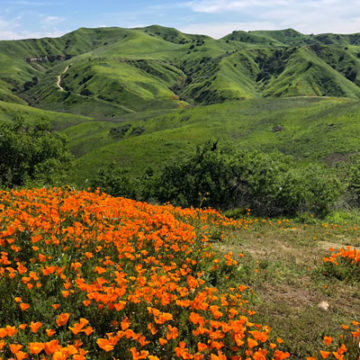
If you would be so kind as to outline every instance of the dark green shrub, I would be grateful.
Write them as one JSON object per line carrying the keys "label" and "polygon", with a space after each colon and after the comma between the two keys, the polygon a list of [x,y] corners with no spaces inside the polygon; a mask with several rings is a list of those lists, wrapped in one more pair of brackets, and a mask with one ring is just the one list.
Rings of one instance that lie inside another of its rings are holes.
{"label": "dark green shrub", "polygon": [[236,184],[232,185],[233,174],[229,165],[228,166],[229,157],[221,152],[214,149],[216,145],[209,142],[203,146],[197,148],[194,155],[166,165],[159,176],[154,179],[154,194],[157,199],[162,202],[169,201],[177,205],[184,206],[226,208],[235,201],[237,195]]}
{"label": "dark green shrub", "polygon": [[208,143],[204,146],[197,148],[196,153],[190,157],[173,162],[165,166],[160,175],[153,180],[154,196],[161,202],[169,201],[177,205],[186,206],[204,207],[208,206],[224,210],[234,208],[250,208],[253,214],[263,216],[292,216],[306,212],[322,217],[328,214],[343,190],[340,181],[324,167],[317,165],[310,165],[298,169],[292,158],[279,153],[271,154],[266,154],[258,152],[238,152],[216,149],[216,144]]}
{"label": "dark green shrub", "polygon": [[128,176],[126,171],[118,167],[117,168],[115,163],[112,163],[105,167],[99,170],[96,176],[92,179],[90,184],[93,190],[100,188],[104,192],[114,196],[119,197],[136,198],[136,187],[134,183]]}
{"label": "dark green shrub", "polygon": [[342,170],[344,177],[344,181],[346,185],[349,197],[348,201],[350,206],[360,207],[360,158],[357,154],[357,156],[352,156],[347,162],[347,163],[342,165]]}
{"label": "dark green shrub", "polygon": [[282,185],[277,197],[277,206],[281,209],[284,214],[292,216],[301,213],[310,213],[322,217],[326,216],[331,210],[337,200],[344,191],[343,187],[339,180],[336,176],[323,166],[312,164],[302,168],[291,169],[284,174]]}
{"label": "dark green shrub", "polygon": [[145,132],[145,128],[143,127],[137,126],[139,127],[134,127],[131,132],[131,135],[136,136],[138,136],[144,133]]}
{"label": "dark green shrub", "polygon": [[268,154],[257,152],[235,151],[231,149],[219,148],[217,143],[209,142],[197,148],[194,154],[169,162],[156,174],[150,169],[146,170],[142,178],[135,181],[130,179],[126,173],[112,164],[108,167],[99,171],[92,183],[93,188],[100,187],[103,191],[116,196],[122,196],[150,201],[169,202],[175,205],[186,207],[211,207],[222,210],[237,209],[251,209],[251,213],[258,216],[294,216],[305,213],[313,214],[322,217],[328,214],[343,191],[340,181],[324,166],[310,165],[298,169],[293,159],[280,153]]}
{"label": "dark green shrub", "polygon": [[131,124],[127,124],[119,127],[114,127],[109,130],[109,135],[115,139],[122,138],[128,131],[132,126]]}
{"label": "dark green shrub", "polygon": [[71,166],[73,158],[67,147],[67,140],[65,136],[50,131],[49,123],[45,122],[38,122],[33,125],[25,124],[23,120],[18,120],[11,124],[0,124],[0,184],[9,187],[26,185],[27,183],[36,184],[59,184]]}

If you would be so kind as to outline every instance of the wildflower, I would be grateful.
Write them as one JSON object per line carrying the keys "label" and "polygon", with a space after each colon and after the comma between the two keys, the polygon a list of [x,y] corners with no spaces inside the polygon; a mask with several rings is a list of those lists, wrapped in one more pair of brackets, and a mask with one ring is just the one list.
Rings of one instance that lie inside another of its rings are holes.
{"label": "wildflower", "polygon": [[112,351],[114,349],[114,345],[107,339],[101,339],[100,337],[97,341],[97,345],[103,350],[107,352]]}
{"label": "wildflower", "polygon": [[71,330],[74,335],[76,335],[82,331],[84,327],[88,324],[89,321],[87,319],[83,318],[81,318],[79,322],[79,323],[74,324],[74,326],[68,328]]}
{"label": "wildflower", "polygon": [[30,324],[30,328],[33,333],[36,333],[38,330],[42,325],[42,323],[40,322],[31,322]]}
{"label": "wildflower", "polygon": [[331,338],[333,337],[327,336],[324,337],[324,341],[327,347],[328,346],[331,344],[331,343],[333,339]]}
{"label": "wildflower", "polygon": [[30,305],[26,303],[20,303],[19,305],[22,311],[25,311],[29,309]]}
{"label": "wildflower", "polygon": [[56,324],[60,327],[66,325],[69,319],[70,315],[70,313],[63,313],[59,315],[56,320]]}
{"label": "wildflower", "polygon": [[18,344],[11,344],[9,345],[10,351],[14,354],[16,354],[23,346],[24,345]]}
{"label": "wildflower", "polygon": [[320,350],[320,353],[323,359],[327,359],[331,353],[327,351]]}
{"label": "wildflower", "polygon": [[22,351],[17,351],[15,355],[17,360],[22,360],[28,358],[28,354]]}
{"label": "wildflower", "polygon": [[52,337],[56,332],[55,330],[51,329],[47,329],[45,330],[48,337]]}
{"label": "wildflower", "polygon": [[36,354],[36,355],[40,353],[41,351],[45,349],[45,344],[43,343],[37,342],[33,342],[35,343],[30,343],[28,344],[29,350],[31,354]]}

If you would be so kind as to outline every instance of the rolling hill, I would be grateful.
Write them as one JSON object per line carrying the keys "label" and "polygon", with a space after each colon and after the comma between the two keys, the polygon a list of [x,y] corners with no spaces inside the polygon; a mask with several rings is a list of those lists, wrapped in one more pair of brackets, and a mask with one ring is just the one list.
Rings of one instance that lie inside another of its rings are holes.
{"label": "rolling hill", "polygon": [[207,36],[184,34],[175,29],[155,26],[131,29],[117,28],[79,29],[61,37],[12,41],[0,41],[0,120],[7,121],[18,118],[50,120],[54,129],[62,131],[69,136],[71,149],[77,157],[78,167],[73,179],[80,183],[93,174],[99,166],[113,160],[137,174],[150,165],[156,168],[165,160],[211,138],[230,142],[240,147],[267,151],[278,150],[292,155],[301,160],[332,160],[359,151],[358,138],[360,131],[360,34],[344,35],[331,34],[305,35],[291,29],[276,31],[236,31],[217,41]]}
{"label": "rolling hill", "polygon": [[[152,108],[175,108],[197,104],[211,104],[231,100],[265,97],[314,96],[328,96],[360,98],[360,34],[348,35],[303,35],[291,29],[276,31],[235,32],[217,41],[207,36],[183,34],[175,29],[151,26],[146,28],[127,29],[117,28],[80,29],[57,39],[22,40],[0,42],[0,100],[22,103],[26,102],[37,107],[73,112],[89,115],[89,104],[98,109],[97,114],[107,118]],[[61,91],[56,84],[56,77],[61,75],[61,86],[66,91]],[[68,65],[68,72],[62,74]]]}

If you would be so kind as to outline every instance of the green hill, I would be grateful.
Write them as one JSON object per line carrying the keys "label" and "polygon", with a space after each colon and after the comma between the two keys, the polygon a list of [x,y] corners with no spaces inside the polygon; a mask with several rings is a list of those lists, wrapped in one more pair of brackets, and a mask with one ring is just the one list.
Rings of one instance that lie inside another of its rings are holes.
{"label": "green hill", "polygon": [[[26,103],[50,110],[60,110],[108,118],[115,118],[133,111],[142,111],[159,107],[171,109],[193,104],[211,104],[229,100],[275,96],[335,96],[359,98],[360,34],[348,35],[325,34],[321,35],[304,35],[291,29],[279,31],[254,31],[250,32],[236,31],[220,40],[215,40],[207,36],[183,34],[175,29],[158,26],[151,26],[146,28],[126,29],[118,28],[80,29],[56,39],[43,39],[0,42],[0,99],[11,102]],[[62,91],[57,84],[57,76],[61,77],[60,85],[66,91]],[[89,104],[95,108],[95,112],[90,111]],[[68,71],[63,74],[68,65]]]}
{"label": "green hill", "polygon": [[95,173],[98,168],[114,161],[134,175],[141,175],[146,167],[151,167],[156,171],[163,163],[194,151],[195,146],[209,139],[218,140],[244,150],[260,150],[266,152],[279,151],[293,156],[300,161],[305,162],[324,161],[330,163],[347,158],[351,154],[360,152],[359,138],[360,134],[360,102],[351,99],[337,98],[300,97],[284,99],[259,99],[225,103],[173,111],[165,115],[159,115],[142,120],[131,119],[122,123],[96,122],[85,122],[69,127],[63,131],[71,138],[71,148],[78,157],[74,178],[78,183]]}
{"label": "green hill", "polygon": [[73,126],[80,123],[94,121],[94,119],[90,117],[87,117],[76,114],[70,114],[58,112],[39,109],[24,105],[0,101],[0,122],[6,122],[18,120],[22,120],[26,122],[33,122],[38,120],[49,121],[54,131],[61,131],[65,129],[70,126]]}
{"label": "green hill", "polygon": [[156,168],[165,160],[211,138],[231,142],[243,148],[260,149],[265,151],[278,150],[291,154],[302,160],[328,160],[359,151],[357,140],[360,129],[358,122],[360,115],[360,34],[344,35],[331,34],[305,35],[291,29],[276,31],[236,31],[216,41],[209,36],[184,34],[175,29],[155,26],[131,29],[117,28],[79,29],[59,38],[34,39],[15,41],[0,41],[0,120],[5,121],[21,118],[31,121],[39,118],[49,120],[54,128],[65,132],[69,137],[72,150],[78,159],[77,173],[73,177],[78,183],[89,177],[101,166],[114,160],[136,175],[150,165]]}

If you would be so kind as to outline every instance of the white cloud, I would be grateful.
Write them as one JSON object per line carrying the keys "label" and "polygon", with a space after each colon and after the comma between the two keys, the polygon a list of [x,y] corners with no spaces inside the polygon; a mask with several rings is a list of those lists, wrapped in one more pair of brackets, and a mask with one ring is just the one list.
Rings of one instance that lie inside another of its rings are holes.
{"label": "white cloud", "polygon": [[13,40],[33,38],[52,37],[58,37],[64,35],[67,31],[60,31],[56,29],[44,29],[44,31],[40,31],[34,32],[30,31],[22,30],[20,20],[23,19],[19,16],[11,20],[5,20],[0,17],[0,40]]}
{"label": "white cloud", "polygon": [[61,17],[53,16],[47,16],[43,19],[43,23],[47,25],[55,25],[63,22],[65,19]]}
{"label": "white cloud", "polygon": [[[230,16],[238,14],[242,20],[241,24],[244,30],[253,30],[255,25],[260,25],[264,24],[271,25],[273,29],[288,28],[293,28],[304,33],[321,33],[325,32],[342,33],[351,33],[360,32],[360,9],[359,0],[279,0],[195,0],[182,3],[183,6],[191,8],[194,13],[202,13],[211,15]],[[219,34],[225,32],[221,28],[228,29],[231,25],[230,21],[223,24],[213,24],[217,28],[213,31],[210,26],[206,33],[212,33]],[[195,29],[202,25],[191,25]],[[264,29],[264,27],[260,27],[257,29]]]}
{"label": "white cloud", "polygon": [[231,11],[243,11],[241,10],[257,7],[264,7],[285,6],[293,1],[279,0],[268,1],[264,0],[239,0],[235,1],[227,0],[195,0],[183,4],[190,7],[194,12],[215,13]]}
{"label": "white cloud", "polygon": [[280,29],[275,24],[268,22],[262,22],[258,22],[246,23],[245,22],[239,23],[214,23],[194,24],[187,26],[178,28],[179,30],[185,33],[192,34],[199,34],[208,35],[216,39],[221,38],[229,34],[235,30],[275,30]]}

